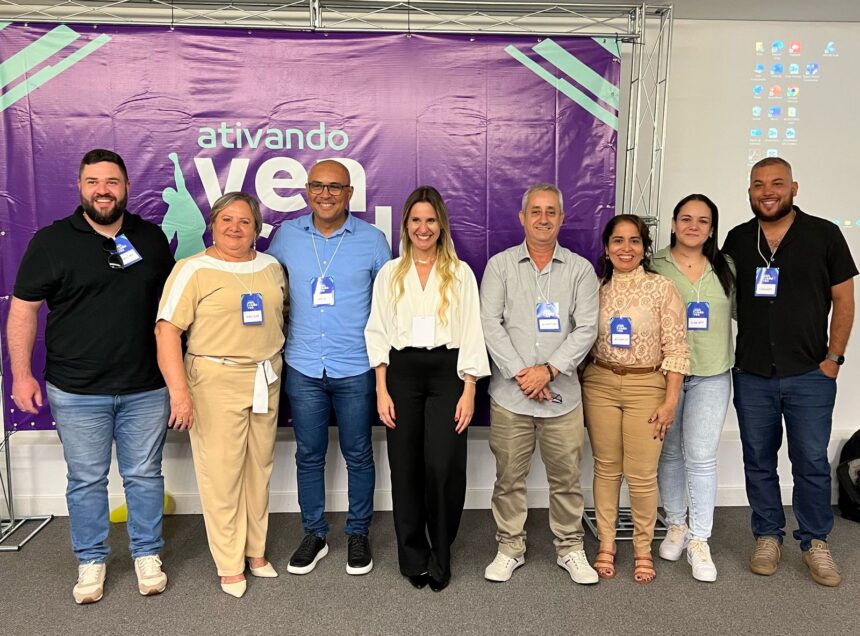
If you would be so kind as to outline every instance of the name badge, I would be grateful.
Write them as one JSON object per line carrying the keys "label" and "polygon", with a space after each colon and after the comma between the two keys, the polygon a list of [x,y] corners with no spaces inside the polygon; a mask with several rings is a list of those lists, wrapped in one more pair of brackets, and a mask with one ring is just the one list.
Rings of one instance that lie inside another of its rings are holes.
{"label": "name badge", "polygon": [[610,321],[610,342],[611,346],[621,348],[630,348],[632,343],[632,321],[630,317],[613,317]]}
{"label": "name badge", "polygon": [[312,278],[311,284],[312,290],[312,307],[327,306],[335,306],[334,286],[333,279],[327,276]]}
{"label": "name badge", "polygon": [[547,303],[536,303],[536,315],[538,332],[561,332],[559,312],[559,302],[549,302]]}
{"label": "name badge", "polygon": [[779,277],[779,268],[770,268],[758,267],[756,270],[755,297],[776,297],[777,293]]}
{"label": "name badge", "polygon": [[126,268],[142,260],[141,256],[131,243],[129,239],[123,234],[120,234],[114,237],[114,242],[116,246],[117,252],[123,264],[123,267]]}
{"label": "name badge", "polygon": [[696,330],[708,330],[709,326],[709,302],[691,302],[687,304],[687,328],[689,331]]}
{"label": "name badge", "polygon": [[418,317],[413,317],[412,324],[412,346],[420,348],[433,348],[435,345],[435,316],[420,316]]}
{"label": "name badge", "polygon": [[248,293],[241,296],[242,319],[243,325],[263,325],[263,301],[261,293]]}

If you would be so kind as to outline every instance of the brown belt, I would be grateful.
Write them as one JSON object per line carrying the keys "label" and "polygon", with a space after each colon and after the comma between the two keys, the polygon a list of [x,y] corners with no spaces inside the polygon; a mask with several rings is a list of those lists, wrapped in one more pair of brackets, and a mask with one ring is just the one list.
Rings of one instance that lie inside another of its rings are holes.
{"label": "brown belt", "polygon": [[612,363],[595,358],[593,357],[592,362],[599,367],[609,370],[616,374],[621,376],[629,374],[635,375],[652,373],[660,370],[660,365],[645,367],[629,367],[621,365],[617,363]]}

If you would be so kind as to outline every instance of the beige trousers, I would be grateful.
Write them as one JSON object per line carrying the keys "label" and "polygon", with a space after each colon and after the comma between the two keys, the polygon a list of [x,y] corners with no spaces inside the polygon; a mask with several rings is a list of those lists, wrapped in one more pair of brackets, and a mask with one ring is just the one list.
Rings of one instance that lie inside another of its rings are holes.
{"label": "beige trousers", "polygon": [[584,372],[582,385],[585,417],[594,458],[594,496],[598,531],[601,544],[615,541],[619,501],[622,476],[627,481],[634,527],[633,537],[634,553],[638,555],[649,554],[653,537],[658,503],[657,470],[662,447],[662,441],[654,438],[649,418],[665,397],[666,380],[660,371],[642,375],[619,375],[590,363]]}
{"label": "beige trousers", "polygon": [[584,439],[583,410],[581,405],[567,414],[552,418],[540,418],[516,414],[491,401],[491,423],[489,443],[496,460],[496,477],[491,505],[497,528],[498,550],[507,556],[517,558],[526,552],[526,532],[524,528],[527,516],[527,498],[526,481],[536,443],[540,444],[541,455],[546,468],[550,496],[549,505],[549,521],[557,554],[561,556],[582,547],[583,537],[582,519],[584,504],[580,483],[580,457]]}
{"label": "beige trousers", "polygon": [[[252,365],[232,366],[189,354],[185,359],[186,372],[194,406],[194,422],[190,437],[195,470],[210,550],[220,576],[230,576],[244,573],[246,557],[261,557],[265,555],[268,518],[269,483],[272,470],[281,380],[269,385],[268,412],[264,414],[251,413],[256,366]],[[279,353],[271,360],[275,373],[281,378],[282,360]]]}

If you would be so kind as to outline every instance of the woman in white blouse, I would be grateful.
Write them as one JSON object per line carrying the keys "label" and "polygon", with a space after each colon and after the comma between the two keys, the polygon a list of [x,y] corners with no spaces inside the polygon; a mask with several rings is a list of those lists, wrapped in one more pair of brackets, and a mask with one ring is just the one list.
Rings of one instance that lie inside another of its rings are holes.
{"label": "woman in white blouse", "polygon": [[466,432],[474,412],[476,380],[490,373],[480,318],[478,286],[469,265],[458,259],[451,238],[447,209],[437,189],[422,185],[411,194],[404,205],[401,232],[401,255],[381,268],[374,285],[371,312],[365,335],[371,366],[376,370],[378,415],[387,428],[388,459],[390,463],[394,520],[401,573],[418,589],[428,585],[436,593],[446,587],[450,578],[450,547],[456,537],[464,504],[466,483]]}

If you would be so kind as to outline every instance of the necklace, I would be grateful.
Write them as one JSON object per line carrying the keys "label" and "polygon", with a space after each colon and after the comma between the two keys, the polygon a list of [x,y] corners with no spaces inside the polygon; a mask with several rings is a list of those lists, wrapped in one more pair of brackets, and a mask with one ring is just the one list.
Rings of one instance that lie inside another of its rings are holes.
{"label": "necklace", "polygon": [[436,259],[435,256],[434,257],[427,259],[423,259],[413,258],[413,259],[415,263],[425,265],[434,263]]}

